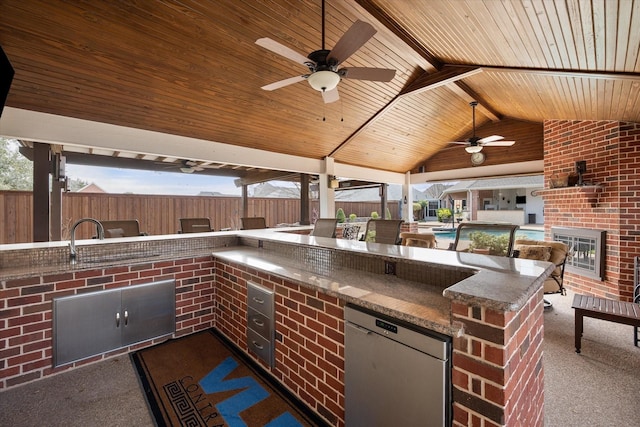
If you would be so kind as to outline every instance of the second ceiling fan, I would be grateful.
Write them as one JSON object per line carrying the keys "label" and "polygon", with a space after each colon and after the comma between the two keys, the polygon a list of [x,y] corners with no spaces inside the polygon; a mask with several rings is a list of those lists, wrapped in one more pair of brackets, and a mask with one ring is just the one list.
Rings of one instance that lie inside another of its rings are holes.
{"label": "second ceiling fan", "polygon": [[476,153],[481,151],[484,146],[511,146],[515,144],[515,141],[505,141],[503,136],[493,135],[482,138],[476,136],[475,117],[475,109],[478,104],[478,101],[473,101],[468,104],[472,107],[472,121],[473,131],[472,136],[465,141],[456,141],[451,143],[456,144],[461,144],[466,145],[465,150],[469,153]]}
{"label": "second ceiling fan", "polygon": [[261,88],[269,91],[277,89],[302,81],[306,79],[312,88],[321,92],[325,103],[336,102],[339,98],[337,86],[342,78],[387,82],[392,80],[395,75],[395,70],[391,69],[360,67],[338,68],[340,64],[348,58],[367,42],[376,32],[372,25],[362,21],[357,20],[338,41],[332,50],[325,49],[325,0],[322,0],[322,48],[310,53],[306,57],[274,40],[267,38],[257,39],[256,44],[284,57],[308,67],[309,74],[304,74],[269,84]]}

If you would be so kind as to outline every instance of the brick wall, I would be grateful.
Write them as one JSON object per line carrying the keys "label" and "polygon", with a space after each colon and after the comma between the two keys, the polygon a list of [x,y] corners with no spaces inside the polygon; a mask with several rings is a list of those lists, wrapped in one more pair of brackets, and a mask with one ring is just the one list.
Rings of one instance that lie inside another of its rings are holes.
{"label": "brick wall", "polygon": [[120,354],[124,354],[154,344],[152,340],[57,368],[52,368],[53,351],[52,346],[52,298],[108,289],[118,288],[172,278],[176,278],[176,335],[181,336],[212,327],[214,319],[213,311],[215,287],[212,272],[213,262],[210,256],[134,265],[55,274],[6,281],[0,290],[0,389],[6,388],[39,379],[43,377]]}
{"label": "brick wall", "polygon": [[546,189],[552,173],[573,173],[576,160],[587,160],[587,171],[584,175],[584,181],[600,184],[601,188],[588,190],[570,187],[542,192],[545,203],[545,233],[550,236],[552,226],[597,229],[607,230],[605,272],[604,281],[569,272],[565,273],[565,286],[576,291],[616,299],[630,301],[633,293],[633,257],[640,254],[640,200],[640,124],[609,121],[590,121],[546,120],[544,126],[544,170]]}
{"label": "brick wall", "polygon": [[542,426],[544,402],[542,366],[543,310],[541,291],[530,299],[519,312],[501,312],[485,308],[471,306],[458,302],[452,302],[452,319],[464,324],[465,336],[454,338],[453,371],[452,376],[454,405],[453,410],[454,426]]}
{"label": "brick wall", "polygon": [[[543,394],[542,353],[543,319],[542,289],[517,312],[504,312],[469,306],[459,302],[452,302],[452,320],[464,324],[465,335],[454,338],[453,373],[453,417],[455,426],[493,426],[508,425],[543,426]],[[247,305],[247,281],[252,281],[276,291],[276,366],[269,371],[331,424],[344,427],[344,305],[340,300],[234,263],[217,261],[215,269],[219,287],[216,295],[218,308],[216,326],[246,353]]]}
{"label": "brick wall", "polygon": [[275,291],[276,333],[275,355],[276,359],[275,367],[263,366],[291,391],[333,425],[344,427],[344,304],[338,299],[241,265],[217,261],[215,269],[218,282],[216,327],[247,353],[246,337],[247,323],[247,280]]}

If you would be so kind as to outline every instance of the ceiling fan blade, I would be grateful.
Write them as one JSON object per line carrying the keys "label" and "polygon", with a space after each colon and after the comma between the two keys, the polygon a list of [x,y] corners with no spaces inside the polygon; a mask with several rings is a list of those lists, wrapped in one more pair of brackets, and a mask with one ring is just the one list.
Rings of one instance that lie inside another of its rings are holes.
{"label": "ceiling fan blade", "polygon": [[448,143],[451,144],[456,144],[465,145],[469,145],[469,142],[467,141],[452,141]]}
{"label": "ceiling fan blade", "polygon": [[397,70],[389,69],[378,68],[364,67],[355,67],[351,68],[345,68],[346,73],[343,78],[373,81],[390,82],[394,77]]}
{"label": "ceiling fan blade", "polygon": [[336,65],[340,64],[348,58],[360,48],[377,32],[372,25],[363,21],[357,20],[338,41],[326,58],[337,61]]}
{"label": "ceiling fan blade", "polygon": [[489,141],[491,142],[483,143],[482,142],[482,146],[511,146],[515,144],[515,141]]}
{"label": "ceiling fan blade", "polygon": [[324,91],[323,90],[322,95],[324,102],[325,103],[331,103],[335,102],[339,100],[339,94],[338,92],[337,87],[333,89],[328,91]]}
{"label": "ceiling fan blade", "polygon": [[484,138],[481,138],[478,142],[485,144],[489,142],[491,142],[501,140],[505,138],[502,136],[496,135],[492,135]]}
{"label": "ceiling fan blade", "polygon": [[309,62],[313,62],[308,58],[291,49],[284,45],[269,38],[259,38],[255,43],[262,47],[293,61],[304,65]]}
{"label": "ceiling fan blade", "polygon": [[307,75],[300,75],[302,76],[297,76],[286,79],[266,85],[261,87],[263,90],[272,91],[289,85],[297,83],[306,79]]}

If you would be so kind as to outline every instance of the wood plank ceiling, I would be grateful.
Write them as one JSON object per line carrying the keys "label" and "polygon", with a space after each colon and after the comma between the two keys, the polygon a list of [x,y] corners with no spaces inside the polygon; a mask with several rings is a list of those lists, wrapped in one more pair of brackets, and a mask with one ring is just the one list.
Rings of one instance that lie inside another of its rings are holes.
{"label": "wood plank ceiling", "polygon": [[[389,84],[345,79],[339,85],[340,101],[324,105],[321,94],[302,82],[270,92],[260,86],[307,72],[305,68],[254,44],[257,38],[269,37],[305,55],[321,47],[321,0],[91,1],[3,0],[0,4],[0,42],[17,73],[7,99],[7,106],[317,159],[332,156],[336,162],[402,173],[426,165],[430,170],[470,166],[464,149],[447,143],[471,136],[471,99],[481,102],[477,112],[478,136],[496,133],[518,142],[512,148],[487,148],[496,163],[542,159],[542,122],[547,119],[640,121],[640,2],[629,0],[504,1],[486,0],[327,0],[326,5],[326,46],[330,49],[357,18],[372,24],[378,33],[345,62],[343,66],[396,68],[396,76]],[[153,160],[180,161],[174,158]]]}

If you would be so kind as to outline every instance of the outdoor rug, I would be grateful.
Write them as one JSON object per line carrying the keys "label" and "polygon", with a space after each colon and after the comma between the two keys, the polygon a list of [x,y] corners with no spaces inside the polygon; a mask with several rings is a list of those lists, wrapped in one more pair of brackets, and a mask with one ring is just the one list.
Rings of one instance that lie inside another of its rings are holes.
{"label": "outdoor rug", "polygon": [[214,330],[209,330],[176,339],[133,353],[131,357],[139,375],[149,404],[158,426],[183,426],[232,427],[249,426],[284,427],[325,425],[320,419],[283,388],[260,367],[229,343]]}

